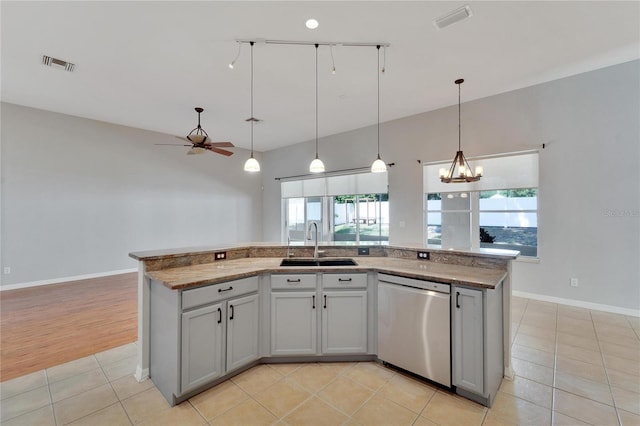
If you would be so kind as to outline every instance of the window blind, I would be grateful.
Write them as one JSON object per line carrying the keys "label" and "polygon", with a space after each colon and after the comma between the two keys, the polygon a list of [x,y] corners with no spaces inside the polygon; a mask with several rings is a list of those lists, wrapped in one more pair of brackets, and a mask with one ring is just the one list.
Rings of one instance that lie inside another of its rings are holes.
{"label": "window blind", "polygon": [[423,173],[423,188],[425,193],[460,192],[465,191],[482,191],[521,188],[538,188],[538,152],[528,152],[526,153],[517,153],[500,156],[469,158],[469,164],[474,171],[477,166],[483,166],[484,174],[479,181],[470,183],[441,183],[439,175],[440,168],[449,168],[451,161],[424,164]]}

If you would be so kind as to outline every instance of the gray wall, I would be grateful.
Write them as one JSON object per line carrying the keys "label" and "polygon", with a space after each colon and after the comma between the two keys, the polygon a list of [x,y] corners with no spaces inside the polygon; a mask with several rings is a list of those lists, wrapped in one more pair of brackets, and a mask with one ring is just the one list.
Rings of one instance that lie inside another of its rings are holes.
{"label": "gray wall", "polygon": [[242,149],[233,149],[237,153],[229,158],[209,153],[186,156],[187,147],[154,146],[155,143],[181,143],[172,136],[3,103],[1,113],[2,202],[1,207],[2,267],[11,266],[11,274],[2,276],[2,285],[22,283],[114,271],[136,267],[136,262],[128,257],[129,252],[138,250],[231,243],[260,240],[262,235],[262,196],[260,175],[250,175],[241,170],[249,152]]}
{"label": "gray wall", "polygon": [[[622,64],[466,103],[462,107],[462,146],[467,157],[535,149],[546,143],[548,148],[540,151],[539,219],[539,263],[517,262],[514,267],[514,290],[548,296],[638,310],[640,305],[640,94],[640,61]],[[397,163],[389,172],[390,224],[391,243],[423,242],[423,204],[422,167],[416,160],[429,161],[450,160],[455,153],[457,141],[457,105],[385,123],[381,126],[381,153],[384,161]],[[266,240],[279,240],[281,213],[279,184],[272,178],[306,173],[314,152],[314,141],[308,141],[294,146],[267,152],[264,158],[264,236]],[[376,143],[375,127],[370,127],[320,139],[320,154],[328,171],[370,165],[375,157]],[[384,118],[384,97],[393,96],[382,88],[381,113]],[[579,287],[573,289],[569,284],[571,276],[579,278]],[[456,90],[452,83],[452,103],[456,100]],[[475,84],[470,77],[464,84]]]}

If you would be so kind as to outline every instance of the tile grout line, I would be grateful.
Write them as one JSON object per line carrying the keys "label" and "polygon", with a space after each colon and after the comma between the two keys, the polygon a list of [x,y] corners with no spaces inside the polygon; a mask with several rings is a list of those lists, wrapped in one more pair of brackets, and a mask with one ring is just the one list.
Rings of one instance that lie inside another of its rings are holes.
{"label": "tile grout line", "polygon": [[50,404],[51,408],[51,411],[53,415],[54,423],[56,426],[60,426],[58,424],[57,417],[55,413],[55,409],[50,385],[51,385],[50,381],[49,380],[47,369],[43,369],[45,375],[45,379],[47,388],[49,395]]}
{"label": "tile grout line", "polygon": [[594,327],[596,335],[596,339],[601,357],[606,378],[613,405],[619,425],[622,426],[621,418],[614,394],[612,388],[611,380],[610,380],[607,366],[602,349],[597,329],[590,310],[590,313]]}

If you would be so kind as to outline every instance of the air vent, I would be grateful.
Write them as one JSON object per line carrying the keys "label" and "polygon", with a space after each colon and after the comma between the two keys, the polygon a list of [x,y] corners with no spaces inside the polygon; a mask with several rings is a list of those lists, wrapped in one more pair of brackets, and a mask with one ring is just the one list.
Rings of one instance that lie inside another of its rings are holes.
{"label": "air vent", "polygon": [[43,55],[42,60],[42,64],[54,68],[64,70],[68,72],[73,72],[75,68],[75,64],[59,59]]}
{"label": "air vent", "polygon": [[434,24],[438,29],[442,29],[455,23],[468,18],[472,16],[472,12],[470,6],[466,5],[452,11],[441,17],[434,20]]}

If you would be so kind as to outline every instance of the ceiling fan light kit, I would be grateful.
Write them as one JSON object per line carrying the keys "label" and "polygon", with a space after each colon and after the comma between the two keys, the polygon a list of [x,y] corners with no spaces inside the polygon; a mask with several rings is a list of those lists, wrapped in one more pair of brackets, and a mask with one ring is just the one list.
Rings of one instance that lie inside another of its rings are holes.
{"label": "ceiling fan light kit", "polygon": [[446,183],[457,183],[474,182],[479,181],[483,173],[483,168],[480,166],[476,168],[475,174],[465,157],[461,148],[461,139],[460,108],[460,89],[461,85],[464,81],[464,79],[458,79],[454,82],[458,87],[459,91],[458,102],[458,150],[448,170],[444,168],[439,169],[439,174],[441,182]]}

